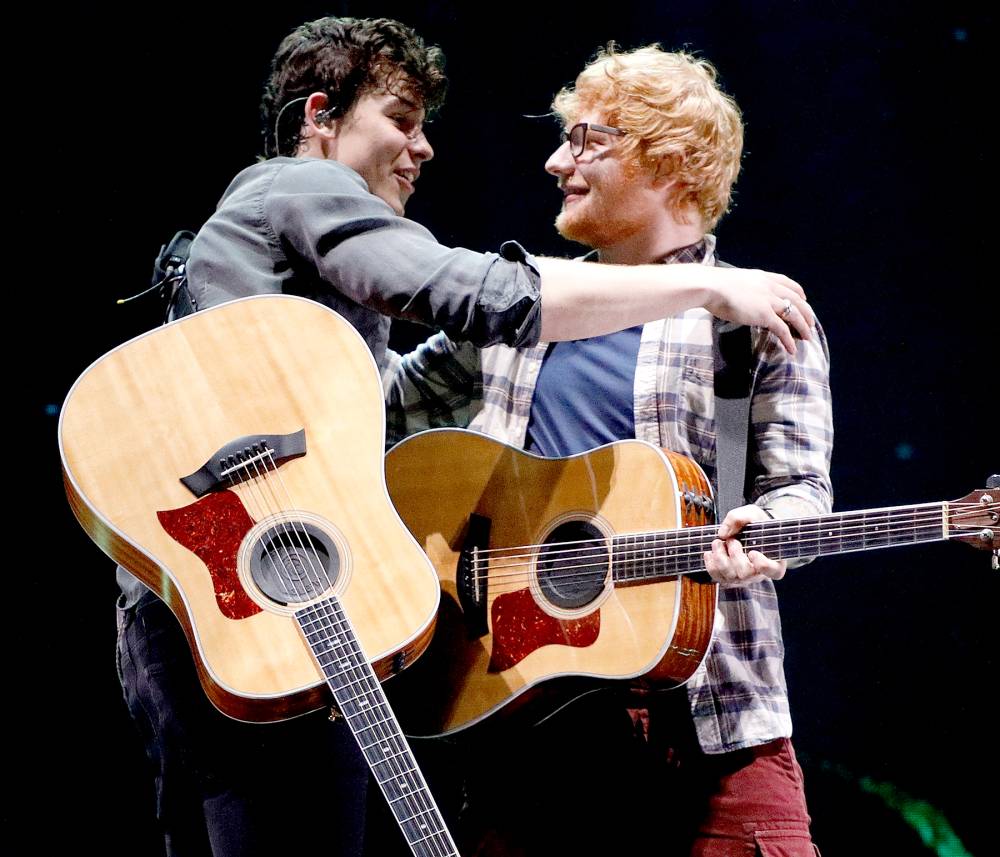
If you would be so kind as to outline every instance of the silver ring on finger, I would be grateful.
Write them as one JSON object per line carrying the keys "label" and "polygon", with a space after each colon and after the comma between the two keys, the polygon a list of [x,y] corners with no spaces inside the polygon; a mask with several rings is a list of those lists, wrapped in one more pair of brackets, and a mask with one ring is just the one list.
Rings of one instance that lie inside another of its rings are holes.
{"label": "silver ring on finger", "polygon": [[784,303],[783,307],[779,315],[780,319],[787,321],[792,311],[793,306],[790,300],[786,299]]}

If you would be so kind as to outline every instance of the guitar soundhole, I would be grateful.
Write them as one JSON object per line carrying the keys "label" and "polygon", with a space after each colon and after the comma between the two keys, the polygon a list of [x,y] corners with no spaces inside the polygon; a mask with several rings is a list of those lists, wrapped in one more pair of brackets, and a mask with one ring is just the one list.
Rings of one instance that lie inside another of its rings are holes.
{"label": "guitar soundhole", "polygon": [[540,549],[536,566],[538,581],[543,595],[552,603],[560,608],[571,609],[582,607],[595,600],[603,591],[609,565],[608,547],[602,533],[594,526],[584,521],[571,521],[560,525],[551,532]]}
{"label": "guitar soundhole", "polygon": [[250,571],[255,582],[262,592],[274,601],[285,605],[313,600],[333,588],[340,571],[340,559],[336,547],[328,535],[310,523],[285,521],[274,525],[260,536],[253,548],[250,559]]}

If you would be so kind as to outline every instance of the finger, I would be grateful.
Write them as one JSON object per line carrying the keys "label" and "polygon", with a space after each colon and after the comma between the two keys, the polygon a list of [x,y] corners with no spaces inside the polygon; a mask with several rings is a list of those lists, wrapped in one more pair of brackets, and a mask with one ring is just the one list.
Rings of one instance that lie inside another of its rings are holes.
{"label": "finger", "polygon": [[715,581],[721,583],[728,583],[737,580],[735,566],[730,562],[725,542],[717,539],[712,542],[710,551],[703,553],[706,569]]}
{"label": "finger", "polygon": [[[718,536],[724,539],[732,537],[742,530],[751,521],[762,519],[759,507],[751,505],[745,505],[731,510],[720,524]],[[767,517],[766,512],[763,517]]]}
{"label": "finger", "polygon": [[789,286],[782,283],[776,283],[772,290],[773,295],[781,302],[781,307],[784,308],[786,300],[790,302],[799,312],[810,329],[815,326],[815,315],[804,293],[797,283],[788,280]]}
{"label": "finger", "polygon": [[728,567],[732,574],[733,579],[743,581],[755,574],[754,570],[746,554],[742,545],[738,540],[732,539],[723,542],[728,560]]}
{"label": "finger", "polygon": [[804,289],[795,281],[785,275],[774,273],[765,272],[779,285],[784,288],[789,289],[800,299],[805,300],[806,296]]}
{"label": "finger", "polygon": [[758,551],[751,551],[747,553],[747,558],[755,574],[774,580],[780,580],[784,575],[787,568],[787,562],[771,560]]}
{"label": "finger", "polygon": [[810,335],[816,326],[816,319],[815,314],[811,306],[806,299],[795,304],[807,326],[808,324]]}
{"label": "finger", "polygon": [[723,587],[730,588],[747,585],[761,579],[759,575],[753,567],[739,542],[734,540],[723,543],[723,551],[726,557],[719,568],[718,580]]}
{"label": "finger", "polygon": [[741,567],[749,568],[749,562],[746,557],[742,544],[736,539],[729,539],[723,542],[727,555],[731,561]]}
{"label": "finger", "polygon": [[790,302],[784,303],[777,315],[783,321],[789,331],[789,335],[793,338],[797,335],[804,340],[808,340],[811,335],[811,330],[805,318],[800,310]]}
{"label": "finger", "polygon": [[787,353],[793,356],[796,352],[796,346],[789,326],[781,314],[782,306],[777,309],[772,310],[772,314],[766,326],[779,340]]}

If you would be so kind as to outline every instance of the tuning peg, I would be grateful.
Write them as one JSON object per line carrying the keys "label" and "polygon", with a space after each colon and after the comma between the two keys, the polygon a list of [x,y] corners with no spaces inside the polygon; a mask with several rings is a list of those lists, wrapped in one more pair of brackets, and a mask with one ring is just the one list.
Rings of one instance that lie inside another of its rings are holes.
{"label": "tuning peg", "polygon": [[992,489],[996,488],[1000,488],[1000,474],[994,474],[988,478],[986,483],[986,487]]}

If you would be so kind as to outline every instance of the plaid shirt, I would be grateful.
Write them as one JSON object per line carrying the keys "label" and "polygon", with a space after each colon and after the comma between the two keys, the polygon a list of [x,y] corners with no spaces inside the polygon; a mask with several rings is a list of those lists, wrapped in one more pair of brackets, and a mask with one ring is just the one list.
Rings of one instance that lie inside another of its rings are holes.
{"label": "plaid shirt", "polygon": [[[789,356],[769,330],[753,329],[754,377],[750,416],[753,442],[748,450],[748,484],[753,502],[769,509],[776,518],[829,513],[833,501],[829,467],[833,438],[828,349],[819,327],[810,342],[799,342],[796,356]],[[775,586],[769,579],[744,588],[720,589],[713,642],[705,661],[686,686],[701,748],[708,753],[726,752],[789,736],[792,729],[782,662],[784,652]],[[418,429],[463,424],[520,448],[524,444],[535,386],[547,344],[520,349],[497,346],[478,351],[471,346],[456,344],[439,334],[407,356],[392,355],[386,377],[389,441],[394,441]],[[710,313],[698,308],[643,326],[634,384],[635,437],[694,458],[715,483],[714,369]],[[671,255],[666,261],[695,261],[715,265],[715,237],[707,235],[704,243]]]}

